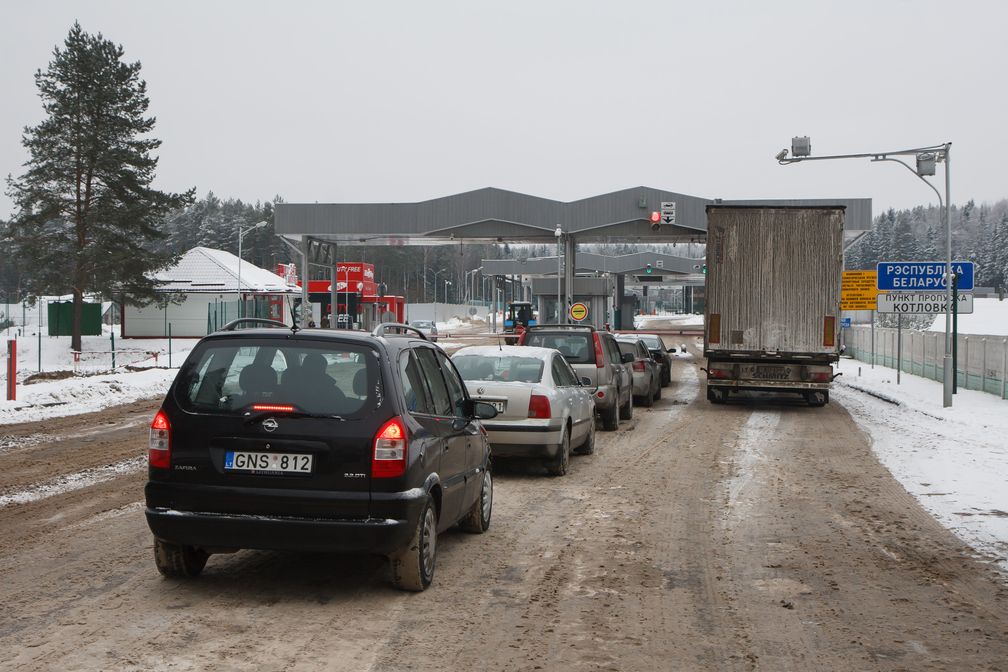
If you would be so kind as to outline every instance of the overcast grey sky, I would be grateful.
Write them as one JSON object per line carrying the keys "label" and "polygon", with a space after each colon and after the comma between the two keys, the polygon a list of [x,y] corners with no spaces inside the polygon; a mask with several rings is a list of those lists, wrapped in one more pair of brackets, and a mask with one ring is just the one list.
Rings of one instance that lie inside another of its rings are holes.
{"label": "overcast grey sky", "polygon": [[[936,201],[933,193],[900,166],[856,160],[779,167],[772,157],[796,135],[811,135],[814,154],[882,151],[952,141],[952,201],[993,201],[1008,196],[1005,71],[1008,64],[1008,3],[963,1],[611,2],[526,0],[438,2],[19,2],[0,0],[0,175],[20,174],[26,156],[20,142],[22,128],[42,118],[32,74],[46,65],[74,21],[123,45],[128,61],[141,60],[162,145],[157,186],[255,200],[280,195],[289,202],[415,201],[491,186],[567,201],[640,184],[710,198],[872,197],[876,210]],[[11,213],[11,200],[1,195],[0,218]]]}

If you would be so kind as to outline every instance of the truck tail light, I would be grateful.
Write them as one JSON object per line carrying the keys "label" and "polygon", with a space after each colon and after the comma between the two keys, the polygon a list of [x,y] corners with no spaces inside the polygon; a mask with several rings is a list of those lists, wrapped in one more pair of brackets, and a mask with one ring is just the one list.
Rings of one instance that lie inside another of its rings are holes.
{"label": "truck tail light", "polygon": [[823,345],[826,347],[833,347],[835,344],[836,324],[836,320],[835,316],[825,316],[823,323]]}
{"label": "truck tail light", "polygon": [[632,368],[634,371],[643,372],[645,369],[644,361],[640,360],[635,360],[632,364]]}
{"label": "truck tail light", "polygon": [[597,332],[593,332],[593,338],[595,354],[595,362],[597,368],[604,368],[604,356],[600,337]]}
{"label": "truck tail light", "polygon": [[528,409],[528,418],[549,419],[551,416],[551,408],[549,400],[546,396],[533,394],[530,398]]}
{"label": "truck tail light", "polygon": [[163,410],[159,410],[156,415],[150,427],[148,456],[149,460],[149,466],[153,468],[164,469],[170,468],[171,439],[170,432],[170,423],[167,416]]}
{"label": "truck tail light", "polygon": [[731,369],[722,369],[710,367],[708,371],[709,378],[718,379],[729,379],[733,378]]}
{"label": "truck tail light", "polygon": [[389,478],[401,476],[405,472],[407,456],[407,432],[401,418],[397,416],[389,420],[380,428],[375,437],[371,467],[371,477],[376,478]]}
{"label": "truck tail light", "polygon": [[832,372],[811,372],[810,379],[815,382],[831,382],[832,378]]}
{"label": "truck tail light", "polygon": [[708,342],[712,344],[720,344],[720,314],[710,314],[710,322],[708,326]]}

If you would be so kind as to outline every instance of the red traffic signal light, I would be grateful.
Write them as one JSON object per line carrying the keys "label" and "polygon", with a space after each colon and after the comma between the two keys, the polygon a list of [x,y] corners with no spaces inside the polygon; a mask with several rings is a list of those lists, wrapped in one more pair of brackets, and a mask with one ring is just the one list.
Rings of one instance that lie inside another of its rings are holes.
{"label": "red traffic signal light", "polygon": [[650,226],[653,231],[659,231],[661,224],[661,215],[658,211],[653,211],[650,216]]}

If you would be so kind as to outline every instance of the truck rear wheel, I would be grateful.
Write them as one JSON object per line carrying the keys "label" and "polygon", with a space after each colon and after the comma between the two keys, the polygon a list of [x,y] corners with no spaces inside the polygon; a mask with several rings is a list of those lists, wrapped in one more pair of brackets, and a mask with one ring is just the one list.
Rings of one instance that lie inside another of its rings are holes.
{"label": "truck rear wheel", "polygon": [[814,407],[821,407],[825,405],[829,402],[829,391],[810,391],[804,395],[809,406]]}

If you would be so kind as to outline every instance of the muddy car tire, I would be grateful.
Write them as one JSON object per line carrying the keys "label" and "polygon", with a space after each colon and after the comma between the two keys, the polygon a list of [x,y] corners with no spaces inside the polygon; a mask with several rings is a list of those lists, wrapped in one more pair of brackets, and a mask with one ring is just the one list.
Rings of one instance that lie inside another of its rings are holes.
{"label": "muddy car tire", "polygon": [[570,431],[565,427],[561,440],[560,447],[557,457],[548,465],[548,471],[551,476],[563,476],[567,474],[569,467],[569,462],[571,453],[570,438]]}
{"label": "muddy car tire", "polygon": [[190,546],[176,545],[155,538],[154,545],[154,551],[155,563],[159,572],[167,578],[195,578],[201,573],[205,566],[209,556],[204,550]]}
{"label": "muddy car tire", "polygon": [[628,400],[625,406],[620,409],[620,420],[631,420],[633,417],[633,394],[628,395]]}
{"label": "muddy car tire", "polygon": [[436,562],[437,540],[437,515],[432,496],[428,494],[426,502],[420,514],[412,539],[401,549],[389,556],[393,584],[397,589],[418,592],[425,590],[432,582]]}
{"label": "muddy car tire", "polygon": [[594,418],[589,419],[589,429],[585,440],[578,448],[575,452],[581,455],[590,455],[594,453],[595,449],[595,438],[596,430]]}
{"label": "muddy car tire", "polygon": [[460,527],[463,531],[474,534],[482,534],[489,528],[493,501],[493,480],[490,469],[484,470],[480,494],[460,523]]}

